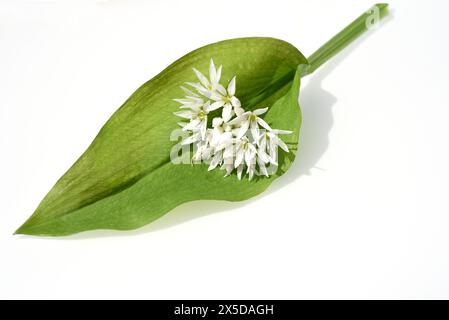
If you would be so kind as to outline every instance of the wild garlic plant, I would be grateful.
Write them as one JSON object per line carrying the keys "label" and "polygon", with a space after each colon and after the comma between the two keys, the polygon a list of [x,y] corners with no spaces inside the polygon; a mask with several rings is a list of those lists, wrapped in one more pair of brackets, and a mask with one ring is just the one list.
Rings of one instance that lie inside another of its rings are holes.
{"label": "wild garlic plant", "polygon": [[[198,200],[212,200],[243,201],[264,192],[271,183],[290,168],[296,156],[301,124],[299,97],[301,79],[316,70],[362,34],[368,31],[388,14],[388,4],[376,4],[306,58],[295,46],[283,40],[269,37],[253,37],[224,40],[207,45],[183,56],[136,90],[111,117],[84,153],[57,182],[27,221],[25,221],[15,233],[42,236],[63,236],[94,229],[132,230],[152,222],[183,203]],[[224,86],[220,83],[222,70],[211,61],[208,78],[193,68],[198,80],[191,83],[193,75],[186,71],[198,65],[198,61],[208,61],[219,54],[221,63],[245,81],[245,92],[255,101],[270,99],[273,103],[268,108],[250,109],[237,96],[235,76]],[[238,179],[247,174],[249,179],[258,174],[271,177],[258,179],[248,183],[230,177],[223,179],[220,174],[209,173],[201,167],[175,165],[179,161],[193,163],[207,161],[210,170],[222,168],[227,176],[236,172]],[[186,83],[185,97],[173,104],[166,101],[175,97],[179,85]],[[181,158],[179,153],[180,145],[173,146],[167,137],[174,138],[180,131],[184,134]],[[176,131],[172,112],[185,119]],[[288,157],[280,158],[278,171],[277,148],[289,152]],[[185,152],[193,146],[194,155]],[[275,130],[272,126],[292,131]]]}
{"label": "wild garlic plant", "polygon": [[[186,95],[181,99],[173,99],[181,104],[180,111],[173,113],[189,122],[179,122],[182,130],[190,133],[188,137],[181,142],[182,146],[193,144],[195,152],[192,158],[194,162],[203,161],[209,163],[209,171],[219,167],[226,172],[225,177],[230,175],[236,169],[238,179],[241,180],[244,171],[250,181],[256,173],[268,177],[274,170],[267,170],[267,166],[278,167],[277,158],[278,146],[286,152],[290,152],[287,146],[278,135],[291,134],[292,131],[272,129],[269,124],[260,117],[267,112],[268,108],[261,108],[251,111],[246,111],[236,96],[236,75],[231,79],[226,88],[220,83],[222,64],[217,69],[212,58],[209,67],[209,78],[196,69],[192,68],[200,82],[186,82],[193,90],[180,86]],[[211,112],[221,109],[221,116],[210,119]]]}

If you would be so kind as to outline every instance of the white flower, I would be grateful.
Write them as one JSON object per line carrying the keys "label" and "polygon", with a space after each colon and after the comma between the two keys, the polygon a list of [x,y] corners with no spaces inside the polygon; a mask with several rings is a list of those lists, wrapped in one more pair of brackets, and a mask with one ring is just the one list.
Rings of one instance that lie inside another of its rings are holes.
{"label": "white flower", "polygon": [[197,150],[192,158],[193,161],[201,161],[201,160],[205,161],[210,159],[214,152],[214,148],[211,146],[212,136],[212,130],[208,129],[206,133],[206,138],[202,140],[197,141],[196,146]]}
{"label": "white flower", "polygon": [[[220,83],[222,67],[216,68],[211,58],[209,69],[209,79],[196,69],[193,69],[200,83],[187,82],[196,92],[181,86],[186,95],[183,99],[173,99],[181,104],[179,111],[174,114],[189,121],[177,123],[190,135],[181,142],[182,146],[192,144],[196,150],[191,161],[210,161],[208,170],[213,170],[218,167],[226,172],[225,177],[230,175],[235,170],[240,181],[244,173],[248,175],[249,180],[259,173],[268,177],[269,173],[266,165],[273,164],[277,168],[277,157],[278,147],[288,152],[288,147],[279,137],[279,135],[292,133],[289,131],[272,129],[260,116],[267,112],[268,107],[246,112],[236,96],[236,77],[232,78],[226,89]],[[222,108],[222,116],[208,119],[209,112]],[[209,123],[212,127],[208,128]]]}
{"label": "white flower", "polygon": [[183,108],[187,108],[191,110],[184,110],[173,113],[180,117],[191,120],[188,124],[184,125],[182,130],[186,131],[188,130],[195,131],[193,132],[199,131],[202,139],[206,139],[205,138],[207,127],[208,112],[215,110],[209,101],[201,105],[198,101],[200,100],[194,100],[197,102],[187,99],[179,99],[182,100],[189,100],[187,101],[183,101],[180,103],[187,102],[180,107]]}
{"label": "white flower", "polygon": [[235,134],[236,130],[233,126],[226,122],[220,117],[217,117],[212,120],[213,134],[213,144],[216,145],[220,144],[223,140],[223,137],[227,139],[232,138]]}
{"label": "white flower", "polygon": [[234,154],[235,154],[234,147],[234,138],[230,128],[225,126],[225,130],[216,124],[219,123],[221,118],[215,118],[214,120],[216,126],[213,130],[213,135],[211,145],[213,147],[215,154],[214,158],[212,160],[208,169],[209,171],[215,169],[219,165],[227,171],[226,176],[230,174],[233,170]]}
{"label": "white flower", "polygon": [[245,111],[241,107],[240,100],[235,96],[236,88],[236,77],[234,76],[229,83],[227,90],[223,91],[216,91],[218,92],[210,97],[215,101],[212,105],[216,105],[219,107],[223,107],[222,116],[224,122],[228,122],[234,114],[240,115]]}
{"label": "white flower", "polygon": [[240,128],[237,134],[237,138],[240,138],[247,134],[248,129],[250,129],[253,139],[258,139],[259,135],[259,125],[267,130],[271,130],[271,127],[261,118],[258,116],[265,113],[269,108],[260,108],[262,109],[257,109],[253,111],[245,112],[231,121],[230,120],[229,124],[234,125],[239,125]]}
{"label": "white flower", "polygon": [[[257,152],[256,148],[253,143],[252,144],[246,136],[237,140],[235,144],[236,151],[236,156],[235,160],[234,167],[238,168],[237,173],[238,171],[238,178],[241,179],[242,168],[244,168],[240,165],[245,164],[248,168],[252,168],[255,164]],[[250,179],[252,178],[253,170],[249,171],[250,175]]]}
{"label": "white flower", "polygon": [[214,152],[214,156],[211,162],[208,171],[215,169],[219,165],[226,166],[233,163],[234,155],[235,154],[234,149],[234,139],[231,132],[224,132],[218,139],[218,141],[213,140],[212,145]]}
{"label": "white flower", "polygon": [[187,82],[187,84],[196,89],[199,93],[207,98],[218,97],[218,96],[226,94],[226,89],[219,83],[221,76],[221,72],[222,68],[221,64],[216,70],[213,60],[211,58],[209,69],[209,79],[201,73],[201,72],[194,68],[193,69],[197,77],[200,82],[199,83]]}
{"label": "white flower", "polygon": [[271,163],[276,166],[278,165],[277,160],[277,147],[279,147],[283,150],[288,153],[289,151],[288,146],[277,136],[283,134],[291,134],[292,131],[272,129],[261,134],[259,138],[259,145],[258,154],[261,161],[265,163]]}
{"label": "white flower", "polygon": [[225,177],[230,175],[232,172],[234,168],[235,148],[235,140],[231,132],[225,132],[222,136],[220,144],[217,147],[218,150],[223,150],[221,166],[221,170],[225,170],[226,172]]}

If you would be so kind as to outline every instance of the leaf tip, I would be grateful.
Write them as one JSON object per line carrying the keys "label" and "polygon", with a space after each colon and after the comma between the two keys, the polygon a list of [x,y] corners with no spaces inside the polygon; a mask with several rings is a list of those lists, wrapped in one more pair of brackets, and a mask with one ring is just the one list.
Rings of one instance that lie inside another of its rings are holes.
{"label": "leaf tip", "polygon": [[26,220],[13,234],[14,235],[37,235],[35,228],[36,227],[34,219],[34,215],[33,215]]}
{"label": "leaf tip", "polygon": [[27,231],[29,222],[27,221],[21,225],[16,231],[14,231],[13,235],[28,234],[30,233],[28,232]]}

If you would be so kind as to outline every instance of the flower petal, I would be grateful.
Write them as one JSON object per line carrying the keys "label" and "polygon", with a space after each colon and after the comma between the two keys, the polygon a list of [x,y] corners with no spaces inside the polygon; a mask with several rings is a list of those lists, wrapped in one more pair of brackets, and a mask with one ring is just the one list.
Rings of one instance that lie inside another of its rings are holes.
{"label": "flower petal", "polygon": [[193,143],[194,143],[200,140],[200,134],[198,133],[196,133],[188,137],[181,142],[181,145],[187,145]]}
{"label": "flower petal", "polygon": [[240,116],[245,112],[243,108],[239,107],[235,107],[234,110],[236,114],[238,117]]}
{"label": "flower petal", "polygon": [[219,117],[214,117],[216,118],[213,118],[212,122],[212,126],[215,127],[221,126],[223,123],[223,119]]}
{"label": "flower petal", "polygon": [[233,113],[232,106],[229,104],[225,104],[223,108],[222,115],[223,120],[226,122],[230,120],[232,116],[232,111]]}
{"label": "flower petal", "polygon": [[277,160],[277,150],[276,146],[272,140],[271,139],[269,145],[269,149],[270,163],[271,163],[276,166],[278,165]]}
{"label": "flower petal", "polygon": [[201,122],[199,119],[193,119],[187,124],[183,127],[183,131],[199,129],[198,128]]}
{"label": "flower petal", "polygon": [[211,99],[211,98],[213,94],[213,92],[207,89],[202,87],[201,89],[198,89],[198,92],[205,97],[209,99]]}
{"label": "flower petal", "polygon": [[187,88],[183,86],[180,86],[180,87],[188,97],[189,96],[199,97],[199,96]]}
{"label": "flower petal", "polygon": [[186,82],[186,84],[194,88],[201,94],[204,96],[209,98],[210,96],[210,92],[204,88],[201,84],[192,82]]}
{"label": "flower petal", "polygon": [[249,175],[248,178],[251,181],[254,175],[255,171],[255,165],[250,166],[252,167],[248,167],[247,171]]}
{"label": "flower petal", "polygon": [[259,149],[263,150],[265,153],[266,147],[266,140],[267,142],[266,135],[266,134],[263,129],[262,131],[263,131],[260,135],[258,139],[259,145]]}
{"label": "flower petal", "polygon": [[231,100],[231,103],[234,108],[239,108],[241,107],[241,103],[239,99],[234,96],[232,96],[230,100]]}
{"label": "flower petal", "polygon": [[253,143],[249,143],[248,146],[248,150],[252,152],[253,153],[252,156],[254,159],[257,153],[257,150],[255,145]]}
{"label": "flower petal", "polygon": [[251,121],[250,127],[252,138],[253,136],[254,142],[255,140],[258,145],[259,131],[259,127],[257,121]]}
{"label": "flower petal", "polygon": [[243,164],[241,164],[241,165],[237,167],[237,174],[238,180],[241,180],[242,176],[243,168]]}
{"label": "flower petal", "polygon": [[229,176],[232,172],[234,168],[235,167],[231,164],[224,164],[222,167],[222,169],[226,170],[226,173],[224,177],[225,177]]}
{"label": "flower petal", "polygon": [[192,68],[195,73],[197,77],[200,81],[203,86],[205,87],[209,86],[210,83],[208,79],[199,71],[195,68]]}
{"label": "flower petal", "polygon": [[216,110],[220,108],[225,104],[224,101],[217,101],[213,103],[207,107],[206,111],[209,112]]}
{"label": "flower petal", "polygon": [[270,126],[262,119],[258,117],[257,120],[258,123],[264,128],[269,131],[271,131],[272,130]]}
{"label": "flower petal", "polygon": [[232,147],[231,151],[233,152],[233,148],[232,144],[233,144],[232,134],[228,132],[224,132],[226,133],[221,134],[220,139],[216,147],[216,150],[221,150],[230,147]]}
{"label": "flower petal", "polygon": [[187,110],[184,110],[180,111],[174,112],[174,115],[187,119],[192,119],[195,115],[195,113],[191,111]]}
{"label": "flower petal", "polygon": [[233,96],[235,95],[236,87],[236,77],[234,76],[230,81],[228,85],[227,91],[229,95],[229,96]]}
{"label": "flower petal", "polygon": [[244,159],[244,155],[245,153],[243,149],[241,148],[239,148],[236,153],[235,162],[234,161],[234,166],[237,167],[242,163]]}
{"label": "flower petal", "polygon": [[282,140],[278,138],[276,142],[278,146],[284,150],[284,151],[288,153],[289,151],[288,147]]}
{"label": "flower petal", "polygon": [[220,84],[216,84],[215,88],[217,92],[221,95],[220,97],[221,99],[221,96],[226,96],[227,94],[227,92],[225,88]]}
{"label": "flower petal", "polygon": [[262,108],[254,110],[253,113],[258,116],[265,113],[266,111],[267,113],[268,107],[264,108]]}
{"label": "flower petal", "polygon": [[239,130],[236,138],[239,139],[243,137],[246,133],[249,127],[250,123],[248,120],[241,122],[241,126]]}
{"label": "flower petal", "polygon": [[[220,142],[222,134],[222,133],[219,128],[214,128],[212,132],[212,138],[210,142],[211,146],[212,146],[216,147]],[[217,119],[216,117],[215,119]]]}
{"label": "flower petal", "polygon": [[209,166],[208,171],[210,171],[214,169],[221,163],[222,159],[222,152],[217,152],[219,153],[216,153],[212,159],[212,160]]}
{"label": "flower petal", "polygon": [[278,135],[281,134],[290,134],[294,131],[285,130],[273,129],[272,131],[273,133]]}
{"label": "flower petal", "polygon": [[188,99],[173,99],[173,101],[177,102],[183,105],[190,104],[192,103],[192,101]]}
{"label": "flower petal", "polygon": [[200,131],[202,140],[204,140],[206,136],[207,126],[207,117],[206,115],[205,119],[202,120],[199,126],[200,126]]}
{"label": "flower petal", "polygon": [[253,152],[252,152],[248,150],[245,153],[245,162],[248,167],[252,165],[254,161],[254,156]]}
{"label": "flower petal", "polygon": [[221,76],[222,69],[222,65],[220,65],[217,70],[216,75],[216,84],[218,84],[220,80]]}
{"label": "flower petal", "polygon": [[232,141],[231,143],[227,143],[229,144],[224,148],[223,156],[228,162],[233,163],[233,160],[235,156],[235,148],[233,144],[232,145]]}
{"label": "flower petal", "polygon": [[218,81],[216,80],[217,72],[212,58],[210,59],[209,72],[209,77],[212,84],[216,83]]}
{"label": "flower petal", "polygon": [[228,122],[228,124],[233,125],[237,125],[241,124],[241,122],[245,121],[251,113],[252,112],[246,112],[240,115]]}
{"label": "flower petal", "polygon": [[260,148],[259,147],[258,154],[258,161],[265,163],[269,163],[270,161],[270,159],[268,155],[265,151]]}
{"label": "flower petal", "polygon": [[264,163],[258,159],[258,161],[257,161],[259,166],[260,172],[267,177],[269,176],[268,173],[267,169],[265,165],[265,163]]}

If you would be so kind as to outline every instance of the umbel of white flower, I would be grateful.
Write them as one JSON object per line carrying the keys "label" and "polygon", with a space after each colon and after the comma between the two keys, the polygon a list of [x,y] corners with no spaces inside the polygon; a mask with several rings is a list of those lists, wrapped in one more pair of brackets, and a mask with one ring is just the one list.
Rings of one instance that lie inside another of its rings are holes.
{"label": "umbel of white flower", "polygon": [[[195,68],[192,69],[200,82],[186,82],[192,89],[181,86],[186,95],[183,99],[173,99],[181,104],[180,111],[173,113],[176,115],[187,120],[179,123],[183,130],[189,133],[188,137],[182,141],[182,145],[194,144],[195,153],[191,159],[196,162],[201,161],[210,162],[209,171],[219,167],[226,172],[225,176],[229,176],[235,168],[239,181],[245,171],[251,181],[255,173],[268,176],[276,170],[267,170],[268,165],[277,169],[277,151],[279,146],[284,152],[289,152],[287,145],[280,139],[279,135],[293,133],[289,131],[272,129],[261,117],[269,108],[262,108],[251,111],[245,111],[236,95],[236,77],[234,76],[225,88],[220,82],[222,66],[216,67],[211,58],[208,78]],[[210,112],[221,109],[221,117],[210,118]]]}

